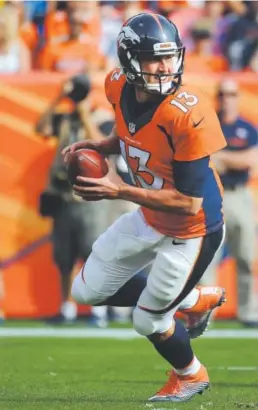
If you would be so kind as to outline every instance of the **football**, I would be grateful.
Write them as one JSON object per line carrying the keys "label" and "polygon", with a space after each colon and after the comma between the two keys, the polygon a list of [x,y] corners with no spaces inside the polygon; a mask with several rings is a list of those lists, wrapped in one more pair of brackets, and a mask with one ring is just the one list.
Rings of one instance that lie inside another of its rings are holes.
{"label": "football", "polygon": [[100,178],[106,175],[108,171],[108,166],[103,155],[98,152],[98,151],[90,149],[80,149],[71,154],[68,165],[68,177],[71,184],[76,184],[76,177],[79,176],[94,178]]}

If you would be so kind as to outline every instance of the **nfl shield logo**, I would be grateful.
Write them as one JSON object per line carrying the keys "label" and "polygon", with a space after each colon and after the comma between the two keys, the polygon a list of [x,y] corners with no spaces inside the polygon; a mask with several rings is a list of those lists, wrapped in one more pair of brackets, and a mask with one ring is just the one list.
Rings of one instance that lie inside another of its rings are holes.
{"label": "nfl shield logo", "polygon": [[136,125],[133,123],[129,123],[129,131],[131,134],[135,133],[135,131]]}

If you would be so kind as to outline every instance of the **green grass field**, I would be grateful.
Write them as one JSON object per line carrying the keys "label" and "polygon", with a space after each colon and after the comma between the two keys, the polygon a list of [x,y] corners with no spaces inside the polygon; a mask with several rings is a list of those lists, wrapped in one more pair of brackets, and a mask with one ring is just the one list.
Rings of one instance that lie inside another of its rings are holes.
{"label": "green grass field", "polygon": [[[13,327],[20,328],[25,327],[29,327],[46,328],[46,322],[42,320],[7,320],[3,323],[5,328]],[[222,320],[218,321],[214,321],[209,325],[209,329],[244,329],[243,325],[237,321],[231,320]],[[80,328],[78,327],[85,328],[86,324],[86,318],[81,318],[74,324],[66,324],[58,325],[59,328],[69,328],[73,327]],[[109,323],[109,328],[130,328],[132,327],[131,323],[120,324],[112,322]]]}
{"label": "green grass field", "polygon": [[[168,409],[175,410],[182,409],[209,410],[258,408],[258,344],[256,339],[201,339],[194,341],[193,345],[198,356],[208,367],[212,386],[211,390],[185,404],[146,403],[146,399],[158,390],[166,379],[166,371],[170,368],[156,353],[150,343],[143,339],[125,340],[93,339],[29,338],[7,338],[0,338],[0,410],[63,410],[67,409],[112,410],[161,410]],[[237,366],[242,368],[237,370]]]}

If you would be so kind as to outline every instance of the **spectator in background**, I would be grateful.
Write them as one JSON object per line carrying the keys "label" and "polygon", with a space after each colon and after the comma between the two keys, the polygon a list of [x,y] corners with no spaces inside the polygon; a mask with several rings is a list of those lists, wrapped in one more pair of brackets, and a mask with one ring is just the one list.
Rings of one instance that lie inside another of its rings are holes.
{"label": "spectator in background", "polygon": [[19,36],[19,15],[17,10],[11,5],[6,5],[0,9],[0,74],[6,74],[21,73],[28,72],[31,68],[31,58],[30,53],[28,49],[22,40]]}
{"label": "spectator in background", "polygon": [[215,1],[204,1],[202,7],[197,7],[196,2],[190,3],[189,1],[189,7],[181,9],[178,13],[174,13],[169,17],[179,25],[187,46],[190,50],[192,46],[191,38],[189,38],[189,34],[191,35],[191,30],[207,30],[212,35],[212,52],[215,54],[224,55],[224,46],[225,38],[230,27],[238,18],[238,16],[243,14],[245,11],[245,7],[242,1],[226,1],[219,0]]}
{"label": "spectator in background", "polygon": [[206,72],[215,72],[215,73],[227,71],[228,67],[227,62],[222,56],[216,55],[212,52],[212,36],[210,32],[206,29],[196,29],[191,32],[193,45],[192,51],[186,53],[185,66],[185,71]]}
{"label": "spectator in background", "polygon": [[19,34],[20,37],[23,41],[27,47],[29,49],[33,59],[33,63],[35,58],[37,49],[39,45],[39,37],[36,25],[30,21],[25,20],[20,23]]}
{"label": "spectator in background", "polygon": [[62,42],[54,43],[46,45],[41,54],[39,65],[41,69],[45,70],[63,72],[71,74],[82,72],[94,73],[96,77],[96,71],[103,69],[105,66],[105,60],[103,56],[100,52],[94,45],[90,38],[84,37],[83,32],[84,22],[81,15],[79,14],[78,10],[71,10],[68,21],[69,29],[68,38]]}
{"label": "spectator in background", "polygon": [[243,1],[234,1],[224,1],[224,7],[223,14],[217,21],[216,30],[214,36],[214,52],[217,54],[225,54],[225,44],[228,33],[232,25],[238,20],[240,16],[244,15],[246,11],[246,7]]}
{"label": "spectator in background", "polygon": [[202,15],[202,9],[196,5],[196,2],[188,4],[188,7],[179,7],[175,9],[169,14],[161,10],[161,14],[168,14],[168,18],[172,21],[178,26],[183,42],[188,50],[191,48],[191,42],[189,38],[189,33],[193,27],[193,23],[199,19]]}
{"label": "spectator in background", "polygon": [[217,35],[218,23],[222,15],[224,8],[224,1],[204,1],[202,7],[196,7],[195,2],[190,4],[189,7],[180,9],[176,12],[172,13],[169,17],[178,24],[181,32],[187,49],[191,50],[193,45],[192,42],[192,31],[207,31],[212,34],[211,42],[214,48],[214,42]]}
{"label": "spectator in background", "polygon": [[108,58],[110,62],[110,66],[117,65],[118,61],[117,62],[116,47],[116,40],[122,24],[123,24],[123,18],[120,11],[114,6],[110,4],[103,4],[101,7],[101,24],[102,30],[101,43],[101,49],[106,58]]}
{"label": "spectator in background", "polygon": [[32,0],[27,0],[22,3],[24,3],[24,7],[26,20],[32,21],[36,21],[35,20],[40,22],[40,24],[44,22],[44,17],[48,10],[48,3],[52,3],[45,0],[36,0],[38,1]]}
{"label": "spectator in background", "polygon": [[77,8],[72,8],[69,17],[69,38],[63,42],[48,44],[42,50],[39,61],[39,65],[41,69],[49,71],[55,71],[69,74],[86,73],[90,77],[91,85],[91,108],[94,113],[95,120],[99,123],[113,119],[113,115],[107,102],[104,94],[103,85],[104,79],[109,68],[108,62],[100,50],[100,43],[98,49],[91,40],[91,38],[84,35],[84,21],[79,13]]}
{"label": "spectator in background", "polygon": [[246,3],[247,10],[245,14],[239,17],[234,23],[229,30],[225,40],[225,52],[229,61],[231,69],[235,71],[239,71],[243,69],[247,66],[252,54],[254,48],[258,43],[258,1],[251,1]]}
{"label": "spectator in background", "polygon": [[195,29],[200,29],[207,30],[212,33],[214,33],[215,32],[217,27],[218,21],[221,17],[223,13],[225,5],[225,2],[217,0],[218,1],[207,1],[207,0],[204,2],[204,6],[202,10],[202,15],[195,23],[192,28]]}
{"label": "spectator in background", "polygon": [[[103,231],[106,227],[107,221],[101,221],[101,217],[105,211],[104,206],[100,214],[100,206],[80,201],[74,197],[71,186],[68,180],[67,170],[63,163],[61,149],[71,141],[77,141],[85,137],[97,140],[104,137],[94,125],[86,105],[83,106],[83,112],[84,130],[81,126],[80,115],[80,102],[83,97],[87,97],[89,90],[89,80],[84,76],[77,76],[64,84],[63,88],[46,112],[41,117],[36,127],[37,132],[46,136],[56,135],[58,139],[58,145],[55,158],[50,171],[49,179],[46,190],[42,194],[40,200],[40,214],[53,218],[53,230],[52,235],[54,260],[60,272],[62,301],[59,313],[48,321],[52,323],[57,323],[67,320],[74,320],[77,315],[76,305],[69,299],[70,293],[70,286],[73,268],[76,262],[86,260],[91,250],[91,246],[95,238],[100,234],[102,229],[101,224],[104,223]],[[55,111],[62,98],[69,96],[75,104],[76,110],[72,114],[55,117]],[[101,327],[106,325],[104,318],[100,318],[99,324]]]}
{"label": "spectator in background", "polygon": [[[222,129],[228,144],[223,150],[213,156],[213,160],[220,175],[224,190],[224,212],[226,224],[226,239],[231,255],[236,259],[238,278],[238,312],[237,317],[242,323],[248,326],[258,326],[258,308],[255,301],[254,289],[253,285],[254,277],[252,273],[255,250],[255,219],[252,198],[247,184],[251,173],[257,165],[258,159],[258,135],[257,131],[252,124],[240,117],[239,112],[239,89],[237,84],[233,80],[225,79],[220,84],[218,90],[218,113]],[[211,285],[215,283],[216,267],[221,256],[219,252],[215,259],[208,268],[202,279],[202,284],[207,284]]]}
{"label": "spectator in background", "polygon": [[70,32],[69,16],[76,12],[81,18],[83,25],[81,36],[88,39],[96,46],[100,43],[101,27],[99,5],[98,1],[73,1],[61,2],[66,4],[61,11],[60,9],[54,10],[47,15],[45,19],[45,39],[46,43],[55,44],[68,40]]}
{"label": "spectator in background", "polygon": [[[101,49],[103,53],[108,60],[108,64],[111,69],[118,64],[116,47],[117,45],[117,37],[123,23],[132,16],[142,11],[141,2],[139,1],[118,1],[114,2],[103,2],[100,10],[101,20]],[[144,2],[147,4],[148,2]]]}
{"label": "spectator in background", "polygon": [[248,63],[248,67],[246,68],[245,72],[249,72],[258,73],[258,44],[257,44],[252,53],[250,59]]}
{"label": "spectator in background", "polygon": [[8,2],[6,7],[9,7],[9,9],[14,11],[18,14],[19,36],[28,49],[30,53],[31,60],[31,64],[32,68],[35,68],[36,55],[39,47],[40,47],[40,42],[41,38],[39,35],[38,27],[35,23],[31,18],[30,13],[26,13],[26,7],[29,2],[15,1],[11,1],[13,2]]}
{"label": "spectator in background", "polygon": [[[92,118],[88,101],[89,79],[83,75],[79,75],[66,82],[62,90],[47,110],[41,117],[36,126],[36,131],[44,136],[51,136],[55,135],[58,139],[58,145],[55,158],[50,170],[49,179],[46,190],[42,194],[40,200],[40,214],[53,218],[53,229],[52,233],[53,247],[53,256],[60,273],[62,299],[59,313],[47,322],[57,324],[61,322],[74,320],[77,315],[77,307],[70,299],[70,291],[73,267],[79,262],[83,263],[87,258],[91,250],[92,243],[117,217],[117,213],[126,211],[117,205],[111,207],[108,201],[102,201],[98,203],[93,203],[82,201],[75,197],[68,179],[67,170],[64,165],[61,153],[62,148],[68,144],[83,139],[101,140],[105,136],[95,124]],[[92,314],[88,320],[88,324],[106,328],[108,324],[108,312],[106,306],[92,307]],[[75,103],[75,111],[71,114],[55,115],[55,111],[60,102],[64,97],[68,97]],[[128,318],[128,312],[120,308],[113,310],[113,320],[120,320]],[[111,130],[108,123],[102,122],[102,130],[107,133]]]}
{"label": "spectator in background", "polygon": [[[165,16],[166,17],[171,18],[174,12],[176,12],[176,11],[189,6],[188,1],[180,0],[158,0],[153,3],[156,3],[156,12],[161,14]],[[143,4],[146,2],[142,1]],[[147,3],[151,3],[153,2],[149,2]]]}

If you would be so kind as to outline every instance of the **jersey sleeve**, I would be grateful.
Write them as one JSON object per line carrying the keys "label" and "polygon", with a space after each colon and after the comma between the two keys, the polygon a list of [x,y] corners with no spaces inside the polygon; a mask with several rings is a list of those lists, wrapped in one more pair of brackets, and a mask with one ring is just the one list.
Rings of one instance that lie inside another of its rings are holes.
{"label": "jersey sleeve", "polygon": [[169,103],[173,106],[172,125],[172,137],[175,151],[174,156],[174,160],[179,161],[192,161],[209,156],[218,151],[226,146],[226,141],[224,136],[216,113],[210,102],[202,96],[193,95],[184,92]]}
{"label": "jersey sleeve", "polygon": [[105,92],[107,100],[109,101],[112,106],[116,106],[115,105],[120,97],[121,86],[124,84],[125,80],[124,81],[124,76],[121,70],[122,69],[117,68],[113,70],[106,76],[105,83]]}

